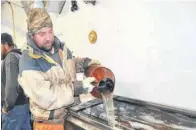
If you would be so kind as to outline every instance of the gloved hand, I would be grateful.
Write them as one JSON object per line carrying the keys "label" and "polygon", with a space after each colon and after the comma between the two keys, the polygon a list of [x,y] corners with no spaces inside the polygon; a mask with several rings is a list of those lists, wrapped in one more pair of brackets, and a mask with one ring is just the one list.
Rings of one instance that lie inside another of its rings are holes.
{"label": "gloved hand", "polygon": [[88,65],[89,66],[94,64],[98,65],[102,64],[98,61],[96,60],[91,60]]}
{"label": "gloved hand", "polygon": [[87,92],[91,92],[95,86],[94,87],[91,83],[96,81],[95,77],[88,77],[82,81],[84,89],[88,90],[87,91]]}

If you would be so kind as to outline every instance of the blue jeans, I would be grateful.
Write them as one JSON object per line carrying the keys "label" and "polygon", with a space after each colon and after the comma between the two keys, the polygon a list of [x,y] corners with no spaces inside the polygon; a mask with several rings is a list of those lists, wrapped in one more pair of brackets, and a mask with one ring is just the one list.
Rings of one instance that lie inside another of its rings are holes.
{"label": "blue jeans", "polygon": [[8,114],[5,114],[1,112],[2,114],[2,130],[31,130],[30,121],[29,108],[29,104],[26,104],[22,105],[18,105],[14,106],[14,108],[9,111]]}

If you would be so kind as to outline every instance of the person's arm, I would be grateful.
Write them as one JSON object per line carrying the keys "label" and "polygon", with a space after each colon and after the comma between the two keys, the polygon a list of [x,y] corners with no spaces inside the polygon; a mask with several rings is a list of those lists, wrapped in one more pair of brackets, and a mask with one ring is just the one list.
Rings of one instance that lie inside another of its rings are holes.
{"label": "person's arm", "polygon": [[91,65],[95,64],[99,65],[101,63],[99,61],[95,60],[93,60],[87,57],[85,58],[81,58],[77,57],[76,59],[75,57],[76,68],[76,72],[79,73],[83,73],[85,70],[86,69]]}
{"label": "person's arm", "polygon": [[47,75],[43,72],[35,70],[24,70],[19,77],[19,83],[23,89],[26,95],[34,102],[39,106],[44,109],[48,110],[52,110],[60,108],[64,106],[67,106],[73,103],[74,101],[73,93],[73,89],[72,85],[67,85],[66,87],[62,87],[62,85],[58,84],[55,85],[51,83],[51,82],[47,77]]}
{"label": "person's arm", "polygon": [[15,104],[16,100],[18,96],[18,81],[17,81],[19,69],[18,66],[18,59],[13,55],[11,55],[8,60],[10,60],[6,63],[5,68],[6,72],[6,76],[5,93],[5,103],[3,107],[3,109],[7,112],[13,108]]}
{"label": "person's arm", "polygon": [[93,64],[98,64],[99,66],[100,62],[96,60],[93,60],[87,57],[83,58],[78,58],[80,57],[74,58],[73,57],[71,52],[68,48],[67,51],[68,60],[70,58],[73,58],[75,60],[76,72],[77,73],[83,73],[86,68]]}
{"label": "person's arm", "polygon": [[81,81],[73,81],[74,91],[74,96],[78,96],[83,93],[86,93],[87,92],[83,86],[83,82]]}
{"label": "person's arm", "polygon": [[[70,59],[74,59],[75,63],[76,71],[76,73],[79,73],[84,72],[85,69],[92,64],[99,64],[99,62],[94,60],[92,60],[88,58],[73,58],[71,51],[68,48],[67,51],[67,58]],[[90,91],[91,91],[94,86],[91,85],[91,82],[95,81],[95,79],[90,77],[91,78],[86,79],[82,81],[73,81],[74,89],[74,95],[77,96],[81,94],[86,93]]]}

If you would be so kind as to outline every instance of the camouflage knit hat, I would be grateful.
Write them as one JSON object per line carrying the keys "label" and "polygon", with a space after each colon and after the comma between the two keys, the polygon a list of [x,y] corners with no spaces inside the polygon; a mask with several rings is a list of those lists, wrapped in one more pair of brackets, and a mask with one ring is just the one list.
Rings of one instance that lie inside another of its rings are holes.
{"label": "camouflage knit hat", "polygon": [[27,22],[28,31],[30,35],[35,33],[44,27],[51,27],[52,29],[53,25],[51,19],[49,15],[44,9],[39,8],[35,8],[33,9],[28,13],[28,17]]}

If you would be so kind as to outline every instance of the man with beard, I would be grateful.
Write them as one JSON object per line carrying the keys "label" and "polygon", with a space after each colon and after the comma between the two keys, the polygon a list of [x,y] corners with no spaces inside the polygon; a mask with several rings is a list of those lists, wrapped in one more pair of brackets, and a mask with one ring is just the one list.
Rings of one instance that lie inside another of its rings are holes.
{"label": "man with beard", "polygon": [[93,64],[99,64],[99,62],[92,60],[88,58],[73,58],[71,51],[66,47],[64,43],[59,40],[55,35],[54,37],[53,25],[49,15],[44,9],[34,8],[29,12],[28,16],[28,20],[27,49],[23,51],[22,56],[20,60],[20,69],[19,82],[24,90],[25,94],[29,97],[30,101],[30,109],[34,119],[34,129],[40,129],[44,130],[51,129],[55,130],[56,129],[60,130],[64,129],[62,124],[66,123],[66,127],[68,130],[68,123],[64,119],[66,118],[67,114],[66,108],[71,105],[75,103],[79,103],[82,99],[80,94],[85,93],[91,92],[94,87],[91,83],[95,81],[95,77],[89,77],[81,81],[76,81],[76,72],[84,72],[85,68]]}
{"label": "man with beard", "polygon": [[12,39],[12,36],[7,33],[2,33],[1,36],[1,57],[2,61],[1,72],[1,96],[2,116],[2,130],[31,130],[29,114],[29,106],[27,97],[25,96],[23,91],[21,87],[19,86],[18,81],[19,65],[19,60],[21,53],[19,49],[15,49],[14,46],[15,46]]}

